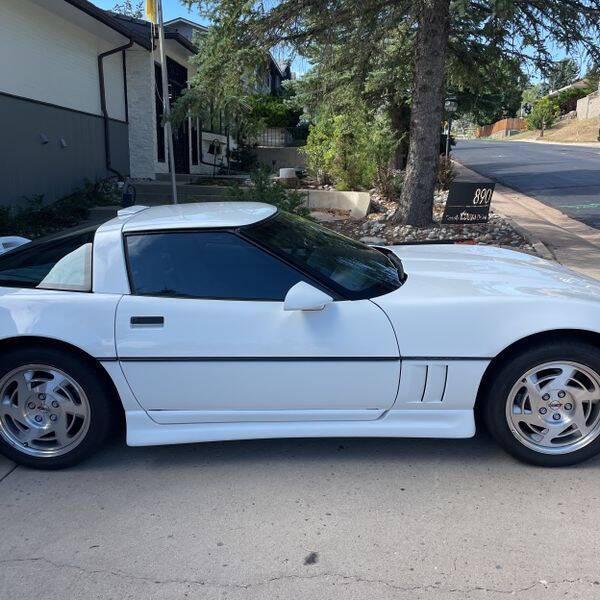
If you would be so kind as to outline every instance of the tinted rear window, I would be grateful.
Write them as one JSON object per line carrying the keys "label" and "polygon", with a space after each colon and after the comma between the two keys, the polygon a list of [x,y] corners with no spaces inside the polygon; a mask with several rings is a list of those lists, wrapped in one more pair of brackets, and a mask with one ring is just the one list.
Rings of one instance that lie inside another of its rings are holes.
{"label": "tinted rear window", "polygon": [[93,239],[97,228],[95,227],[69,234],[32,242],[0,256],[0,285],[10,287],[37,288],[76,291],[91,291],[91,267]]}

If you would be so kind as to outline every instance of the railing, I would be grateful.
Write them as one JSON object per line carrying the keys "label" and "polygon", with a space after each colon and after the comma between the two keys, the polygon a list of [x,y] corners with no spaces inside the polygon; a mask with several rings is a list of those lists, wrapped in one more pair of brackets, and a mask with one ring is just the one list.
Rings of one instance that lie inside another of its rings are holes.
{"label": "railing", "polygon": [[308,127],[272,127],[266,129],[255,137],[254,141],[259,146],[281,147],[296,146],[300,146],[305,144],[307,139],[308,131]]}

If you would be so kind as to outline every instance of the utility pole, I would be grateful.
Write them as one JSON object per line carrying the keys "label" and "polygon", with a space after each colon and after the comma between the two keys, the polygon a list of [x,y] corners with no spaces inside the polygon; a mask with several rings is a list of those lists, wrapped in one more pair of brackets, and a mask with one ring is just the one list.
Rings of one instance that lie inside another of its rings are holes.
{"label": "utility pole", "polygon": [[174,153],[174,142],[172,128],[170,118],[171,115],[170,106],[167,65],[165,50],[164,33],[164,25],[162,4],[162,0],[156,0],[156,9],[158,20],[158,27],[159,49],[161,65],[162,84],[163,114],[165,122],[165,127],[170,175],[171,176],[172,204],[178,204],[175,168]]}

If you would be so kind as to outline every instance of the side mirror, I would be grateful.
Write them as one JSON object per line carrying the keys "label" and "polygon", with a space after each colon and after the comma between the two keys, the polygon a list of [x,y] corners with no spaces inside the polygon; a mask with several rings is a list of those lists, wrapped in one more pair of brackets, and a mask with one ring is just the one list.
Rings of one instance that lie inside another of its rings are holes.
{"label": "side mirror", "polygon": [[320,311],[324,309],[326,305],[333,301],[332,297],[319,290],[307,283],[301,281],[294,285],[287,293],[284,302],[284,311]]}

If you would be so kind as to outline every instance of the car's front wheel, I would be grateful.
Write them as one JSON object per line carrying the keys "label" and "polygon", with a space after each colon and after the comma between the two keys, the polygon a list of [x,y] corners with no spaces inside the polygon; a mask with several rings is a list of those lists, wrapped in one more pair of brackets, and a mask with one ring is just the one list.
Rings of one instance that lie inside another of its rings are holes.
{"label": "car's front wheel", "polygon": [[495,372],[488,388],[487,396],[483,400],[483,416],[488,429],[501,446],[518,459],[537,465],[550,467],[571,465],[587,459],[600,452],[600,349],[590,344],[577,341],[557,340],[520,353],[507,361]]}
{"label": "car's front wheel", "polygon": [[99,447],[106,437],[111,420],[110,399],[103,384],[93,366],[69,352],[45,347],[13,349],[0,358],[0,451],[15,462],[37,468],[60,468],[73,465],[86,457]]}

